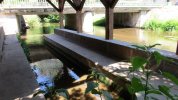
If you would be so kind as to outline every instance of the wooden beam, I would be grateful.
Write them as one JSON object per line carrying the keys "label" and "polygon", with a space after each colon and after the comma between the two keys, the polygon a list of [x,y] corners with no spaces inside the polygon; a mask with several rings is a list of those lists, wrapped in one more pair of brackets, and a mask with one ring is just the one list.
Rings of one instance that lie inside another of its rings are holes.
{"label": "wooden beam", "polygon": [[77,12],[77,7],[71,0],[67,0],[67,1]]}
{"label": "wooden beam", "polygon": [[51,1],[52,0],[46,0],[53,8],[59,12],[59,8],[56,7]]}
{"label": "wooden beam", "polygon": [[114,8],[117,3],[119,0],[112,0],[111,5],[111,6],[109,7]]}
{"label": "wooden beam", "polygon": [[106,20],[105,33],[105,39],[110,40],[108,39],[113,39],[113,24],[114,26],[113,19],[113,14],[114,16],[113,12],[113,8],[106,8],[105,15]]}
{"label": "wooden beam", "polygon": [[100,0],[106,9],[107,6],[107,4],[106,0]]}
{"label": "wooden beam", "polygon": [[64,8],[64,5],[66,0],[58,0],[59,11],[62,12],[63,12]]}

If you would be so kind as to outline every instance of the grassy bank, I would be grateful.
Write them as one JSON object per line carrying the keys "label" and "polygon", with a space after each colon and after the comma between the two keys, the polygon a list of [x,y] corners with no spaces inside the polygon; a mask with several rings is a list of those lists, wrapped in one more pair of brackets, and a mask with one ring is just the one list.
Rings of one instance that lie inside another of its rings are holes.
{"label": "grassy bank", "polygon": [[143,28],[144,26],[145,29],[149,29],[155,31],[165,31],[163,32],[167,31],[171,31],[170,32],[174,31],[178,31],[178,20],[174,19],[167,20],[165,21],[157,19],[152,19],[148,21],[144,24]]}

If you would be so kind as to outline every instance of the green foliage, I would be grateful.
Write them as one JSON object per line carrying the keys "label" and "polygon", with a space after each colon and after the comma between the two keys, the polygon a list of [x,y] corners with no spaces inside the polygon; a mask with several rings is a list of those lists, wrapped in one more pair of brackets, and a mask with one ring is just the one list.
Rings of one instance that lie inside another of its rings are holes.
{"label": "green foliage", "polygon": [[102,18],[97,20],[93,22],[93,25],[98,26],[105,26],[105,17]]}
{"label": "green foliage", "polygon": [[39,15],[40,19],[41,17],[41,22],[52,23],[58,23],[60,19],[59,15],[55,14],[52,14],[48,15]]}
{"label": "green foliage", "polygon": [[35,28],[37,26],[41,26],[41,22],[40,24],[41,19],[37,16],[36,15],[32,15],[28,16],[30,15],[25,15],[24,18],[27,23],[30,27],[31,28]]}
{"label": "green foliage", "polygon": [[99,88],[99,84],[102,83],[106,85],[109,85],[110,84],[109,80],[107,80],[106,76],[102,73],[97,70],[97,69],[93,69],[92,68],[91,73],[92,74],[88,75],[87,79],[94,79],[95,81],[94,82],[92,81],[87,82],[87,87],[85,91],[85,93],[87,93],[91,92],[92,94],[96,94],[100,95],[101,100],[102,100],[102,95],[105,99],[106,100],[112,100],[112,96],[110,95],[108,91],[104,90]]}
{"label": "green foliage", "polygon": [[[153,94],[166,96],[166,98],[168,98],[172,100],[176,100],[177,99],[176,95],[172,95],[170,92],[170,87],[162,85],[158,85],[158,87],[156,88],[152,86],[149,82],[149,78],[152,76],[153,70],[150,69],[152,64],[151,65],[151,60],[153,60],[153,58],[156,62],[156,66],[159,66],[163,60],[168,61],[172,61],[162,55],[157,51],[151,51],[150,52],[151,48],[161,44],[154,44],[156,45],[142,46],[132,45],[138,49],[142,50],[146,52],[146,57],[135,57],[131,58],[131,62],[132,66],[130,69],[131,74],[133,71],[133,76],[131,80],[131,84],[129,84],[127,85],[128,91],[132,94],[134,94],[140,92],[144,92],[144,100],[153,99],[157,99],[155,98],[147,95],[149,94]],[[163,72],[163,75],[171,80],[176,84],[178,85],[178,79],[176,77],[169,73]],[[139,71],[137,70],[142,69],[143,73],[144,76],[135,76],[134,72]]]}
{"label": "green foliage", "polygon": [[178,20],[174,19],[169,20],[165,21],[162,21],[158,19],[154,18],[145,23],[143,27],[147,29],[153,30],[156,31],[162,30],[163,31],[177,31],[178,29]]}

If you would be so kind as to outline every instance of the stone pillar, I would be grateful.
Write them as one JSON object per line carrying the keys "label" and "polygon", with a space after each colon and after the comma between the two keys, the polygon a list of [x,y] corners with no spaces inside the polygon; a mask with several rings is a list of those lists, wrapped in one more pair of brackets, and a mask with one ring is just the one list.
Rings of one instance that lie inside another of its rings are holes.
{"label": "stone pillar", "polygon": [[[94,32],[93,31],[93,16],[92,12],[86,12],[82,13],[81,17],[82,15],[82,31],[88,33]],[[76,21],[76,14],[66,14],[65,17],[65,28],[72,29],[73,30],[77,30]]]}
{"label": "stone pillar", "polygon": [[86,12],[84,12],[83,17],[83,30],[82,28],[83,32],[89,33],[92,33],[93,31],[93,16],[92,12],[88,11]]}
{"label": "stone pillar", "polygon": [[147,19],[148,19],[147,14],[148,11],[140,11],[139,14],[140,12],[139,16],[136,26],[137,27],[143,27],[144,24]]}

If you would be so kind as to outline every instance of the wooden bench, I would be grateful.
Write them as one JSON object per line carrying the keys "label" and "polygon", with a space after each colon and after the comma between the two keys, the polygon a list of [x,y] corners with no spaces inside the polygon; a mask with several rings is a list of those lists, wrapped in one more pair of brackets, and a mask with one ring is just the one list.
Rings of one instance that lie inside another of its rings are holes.
{"label": "wooden bench", "polygon": [[[131,65],[129,62],[125,62],[127,59],[127,61],[133,56],[139,55],[143,56],[144,52],[139,51],[133,47],[132,48],[131,44],[119,41],[111,40],[106,40],[102,38],[86,34],[80,33],[75,32],[77,31],[73,31],[65,29],[56,29],[54,30],[55,34],[46,35],[44,36],[45,42],[52,52],[53,51],[59,58],[63,59],[67,59],[72,63],[77,63],[78,65],[77,67],[85,66],[88,67],[93,67],[97,68],[113,80],[115,80],[117,76],[118,77],[116,81],[118,81],[120,85],[124,85],[125,83],[130,81],[131,76],[127,74],[129,73],[129,70],[128,70]],[[173,91],[178,93],[178,87],[173,84],[168,80],[159,75],[155,74],[151,79],[150,82],[156,86],[159,84],[166,85],[170,86],[170,85],[174,87]],[[138,72],[137,74],[138,76],[142,75],[142,73]],[[142,98],[142,96],[139,97]],[[70,62],[65,62],[68,63]]]}

